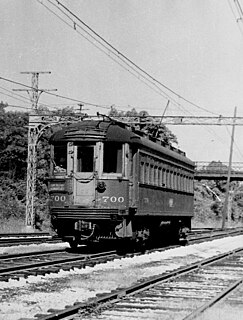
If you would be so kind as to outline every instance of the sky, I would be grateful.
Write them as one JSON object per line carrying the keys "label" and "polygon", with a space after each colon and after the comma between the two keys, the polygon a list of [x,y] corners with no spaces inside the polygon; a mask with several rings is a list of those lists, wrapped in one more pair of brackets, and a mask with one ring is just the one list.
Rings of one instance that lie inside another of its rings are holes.
{"label": "sky", "polygon": [[[0,77],[31,86],[31,75],[20,73],[27,71],[51,71],[51,74],[39,74],[39,89],[58,89],[53,93],[85,102],[83,109],[89,114],[93,115],[97,112],[107,114],[111,106],[126,111],[134,108],[138,111],[146,110],[152,115],[163,115],[168,98],[170,102],[165,115],[210,116],[233,116],[235,106],[239,117],[243,115],[243,23],[236,8],[234,0],[62,0],[59,1],[100,36],[162,85],[156,87],[150,82],[145,84],[141,75],[131,73],[131,68],[119,60],[93,40],[84,36],[84,32],[80,29],[81,23],[76,19],[70,20],[58,10],[62,7],[54,0],[0,0],[0,15]],[[168,128],[177,136],[179,148],[186,152],[187,156],[194,161],[228,161],[232,126],[178,126],[172,125]],[[25,88],[0,78],[0,100],[13,106],[7,110],[23,110],[31,107],[28,92],[12,90]],[[67,106],[78,108],[78,102],[59,98],[43,92],[40,96],[39,103],[55,108],[63,108]],[[235,132],[233,162],[243,162],[243,127],[237,126]],[[243,0],[238,1],[243,9]]]}

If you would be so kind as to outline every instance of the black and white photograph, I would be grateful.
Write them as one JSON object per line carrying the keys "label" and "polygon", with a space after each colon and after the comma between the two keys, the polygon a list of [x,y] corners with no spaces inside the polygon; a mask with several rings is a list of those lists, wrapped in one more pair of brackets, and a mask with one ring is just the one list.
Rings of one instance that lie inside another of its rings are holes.
{"label": "black and white photograph", "polygon": [[0,0],[0,282],[0,320],[243,320],[243,52],[243,0]]}

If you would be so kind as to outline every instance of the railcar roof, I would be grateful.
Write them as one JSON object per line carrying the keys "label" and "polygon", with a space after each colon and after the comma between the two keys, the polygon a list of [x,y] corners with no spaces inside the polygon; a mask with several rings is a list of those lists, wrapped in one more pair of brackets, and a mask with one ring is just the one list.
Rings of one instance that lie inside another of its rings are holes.
{"label": "railcar roof", "polygon": [[73,123],[68,126],[63,128],[52,135],[50,139],[50,144],[59,144],[65,142],[77,142],[84,141],[88,142],[93,141],[99,141],[120,142],[132,144],[136,144],[138,147],[152,150],[158,153],[162,153],[171,158],[175,158],[180,161],[185,162],[194,167],[194,162],[188,159],[185,155],[185,153],[179,150],[168,145],[166,145],[158,141],[151,141],[147,136],[146,138],[134,131],[129,127],[125,124],[116,121],[108,120],[84,120],[80,122]]}

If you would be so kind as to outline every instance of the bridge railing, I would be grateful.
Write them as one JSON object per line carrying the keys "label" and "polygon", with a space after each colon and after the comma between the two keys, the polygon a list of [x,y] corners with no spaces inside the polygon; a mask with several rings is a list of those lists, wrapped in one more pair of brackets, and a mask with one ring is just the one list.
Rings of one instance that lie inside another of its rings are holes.
{"label": "bridge railing", "polygon": [[[197,174],[197,172],[220,173],[224,173],[228,172],[228,168],[229,164],[228,162],[211,162],[202,161],[198,162],[195,162],[195,170]],[[231,172],[243,173],[243,162],[233,162],[231,166]]]}

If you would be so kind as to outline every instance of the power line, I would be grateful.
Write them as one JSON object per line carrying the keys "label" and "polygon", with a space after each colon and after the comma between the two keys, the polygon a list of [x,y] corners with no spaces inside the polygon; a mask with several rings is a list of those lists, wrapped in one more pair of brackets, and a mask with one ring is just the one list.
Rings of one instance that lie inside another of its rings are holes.
{"label": "power line", "polygon": [[[116,63],[121,67],[137,78],[138,80],[142,82],[151,89],[162,96],[166,99],[168,99],[168,97],[165,93],[163,94],[158,86],[155,85],[155,89],[144,80],[149,81],[143,76],[138,74],[138,72],[124,61],[122,60],[127,66],[126,68],[122,63],[118,61],[107,52],[89,39],[89,38],[77,30],[76,26],[75,31],[81,36],[94,46],[100,51],[105,54],[112,60]],[[39,2],[49,11],[53,14],[59,19],[72,29],[73,29],[73,24],[71,25],[68,23],[52,10],[48,7],[38,0],[37,1]],[[96,42],[97,42],[103,47],[107,50],[107,49],[103,44],[88,33],[89,36]],[[85,30],[80,26],[78,27],[86,33],[88,32]],[[70,19],[62,10],[58,8],[62,13]],[[57,7],[56,5],[52,3],[48,0],[51,4]],[[177,104],[174,100],[174,104],[176,105]],[[141,79],[142,76],[145,79]],[[169,99],[173,100],[172,98]],[[77,24],[74,25],[77,26]],[[131,70],[132,68],[133,72]]]}
{"label": "power line", "polygon": [[[55,94],[44,89],[36,89],[38,91],[43,92],[52,96],[53,96],[64,99],[71,101],[77,102],[80,103],[87,105],[103,108],[109,109],[110,108],[104,105],[100,105],[76,99],[61,95],[57,94]],[[19,85],[29,89],[34,89],[36,88],[34,88],[30,86],[13,80],[3,77],[0,76],[0,80],[4,80],[4,81]]]}
{"label": "power line", "polygon": [[[79,28],[95,41],[98,43],[110,53],[108,54],[106,53],[110,58],[128,71],[133,75],[135,74],[128,70],[110,55],[111,54],[120,60],[141,77],[152,85],[159,89],[160,93],[163,92],[163,97],[173,102],[177,105],[178,104],[173,98],[163,91],[162,91],[161,87],[162,87],[172,93],[180,99],[181,99],[195,107],[207,112],[214,114],[216,114],[206,109],[201,107],[180,95],[173,90],[156,79],[151,75],[123,54],[107,41],[70,10],[59,1],[56,0],[57,4],[60,6],[84,26],[88,31],[82,27],[76,22],[65,12],[59,7],[50,0],[46,0],[56,8],[70,20],[72,21],[72,25],[69,24],[41,1],[36,0],[56,16],[67,25],[77,32],[77,28]],[[92,44],[97,47],[97,45],[88,39],[83,34],[79,34],[87,40]],[[104,52],[102,48],[98,48]],[[136,74],[135,76],[141,80]]]}
{"label": "power line", "polygon": [[[84,101],[57,94],[54,94],[44,89],[35,89],[35,90],[46,93],[48,94],[59,98],[68,100],[80,103],[88,106],[92,106],[102,108],[109,110],[110,110],[111,105],[97,104],[96,104],[89,102],[84,102]],[[11,79],[3,77],[0,76],[0,80],[1,80],[22,86],[28,89],[33,89],[33,87],[20,82],[15,81]],[[22,102],[27,103],[26,102],[13,96],[14,95],[16,95],[25,99],[29,102],[31,102],[32,101],[28,98],[13,92],[0,86],[2,89],[7,91],[12,94],[10,95],[6,95],[8,94],[1,92],[5,95],[18,100]],[[53,107],[52,104],[48,104],[44,103],[40,102],[42,103],[39,103],[39,106],[45,106],[49,108],[59,108],[57,107]],[[117,109],[119,111],[123,111],[118,109],[120,108],[121,110],[122,106],[118,106],[113,104]],[[75,106],[78,104],[77,103],[71,105],[71,106]],[[55,105],[53,106],[60,105],[58,104],[53,104]],[[67,106],[66,104],[59,104],[63,105]],[[132,106],[127,106],[130,107]]]}
{"label": "power line", "polygon": [[32,110],[32,108],[28,107],[21,106],[17,105],[7,104],[6,108],[7,107],[12,107],[16,108],[25,109]]}
{"label": "power line", "polygon": [[[16,100],[20,101],[24,103],[31,102],[30,98],[28,98],[22,95],[12,92],[12,91],[5,88],[1,86],[0,87],[1,89],[6,91],[10,93],[11,94],[7,94],[1,91],[0,92],[0,93],[9,97]],[[52,105],[41,102],[42,103],[38,103],[38,106],[44,106],[50,108],[56,108],[58,107],[53,107]],[[28,107],[23,107],[22,105],[22,108],[28,109],[32,109]],[[66,106],[68,104],[61,104]],[[20,108],[21,106],[15,106]],[[26,101],[22,100],[24,99],[28,101]],[[21,99],[19,98],[18,97],[21,97]],[[10,106],[9,103],[8,106]],[[17,97],[15,97],[16,95]],[[14,105],[13,106],[14,108]]]}
{"label": "power line", "polygon": [[[240,149],[238,145],[235,140],[234,138],[233,141],[234,145],[242,158],[243,158],[243,154]],[[231,134],[228,128],[228,126],[224,126],[226,127],[226,130],[230,137],[231,137]]]}
{"label": "power line", "polygon": [[[39,75],[42,74],[49,74],[52,72],[48,71],[34,71],[30,72],[28,71],[26,72],[20,72],[23,74],[30,74],[32,75],[31,80],[31,88],[32,86],[31,93],[29,90],[25,89],[12,89],[15,91],[27,91],[28,95],[29,94],[32,105],[33,112],[34,111],[36,111],[38,106],[38,102],[40,95],[43,91],[43,89],[39,89],[38,87],[39,79]],[[51,91],[55,91],[58,89],[44,89],[46,93],[47,92]]]}
{"label": "power line", "polygon": [[[98,39],[96,38],[72,19],[68,14],[61,9],[55,4],[52,1],[48,0],[47,1],[56,8],[66,17],[70,20],[72,24],[70,24],[61,17],[42,2],[37,0],[39,2],[49,11],[53,14],[64,23],[73,30],[74,29],[77,33],[83,37],[98,49],[107,55],[111,59],[122,67],[127,71],[137,78],[150,88],[161,95],[168,100],[168,99],[175,105],[187,113],[188,113],[181,104],[176,101],[165,93],[161,93],[161,88],[154,84],[156,83],[150,81],[150,84],[149,84],[143,80],[149,81],[140,73],[142,72],[146,75],[152,78],[152,80],[157,82],[165,88],[169,90],[179,98],[187,102],[192,104],[202,110],[209,112],[209,111],[194,104],[190,101],[177,94],[177,93],[161,83],[151,76],[144,70],[134,63],[108,42],[79,18],[68,9],[64,6],[58,1],[56,2],[61,6],[70,13],[96,36]],[[92,39],[99,44],[109,52],[107,52],[99,46],[77,30],[77,26],[84,32]],[[116,58],[119,58],[122,62],[126,64],[126,67],[112,57],[110,53],[114,54],[115,53],[107,48],[107,45],[113,50],[117,53]],[[215,136],[220,139],[220,138],[211,128],[205,127],[205,129]],[[121,56],[126,59],[121,59]],[[125,61],[127,60],[130,64]],[[142,79],[139,77],[142,76]],[[212,114],[216,113],[211,112]]]}
{"label": "power line", "polygon": [[243,16],[243,12],[240,4],[238,0],[234,0],[235,4],[240,16],[240,20]]}
{"label": "power line", "polygon": [[[28,98],[26,98],[26,97],[16,93],[12,92],[12,91],[5,88],[1,86],[0,87],[1,89],[6,91],[10,93],[12,96],[16,96],[21,97],[21,99],[18,99],[22,102],[25,102],[26,104],[26,101],[21,100],[24,99],[28,101],[29,103],[30,99]],[[16,97],[14,98],[17,99]]]}
{"label": "power line", "polygon": [[[61,6],[70,14],[89,30],[91,34],[86,30],[80,26],[75,22],[62,10],[51,1],[47,0],[50,3],[55,7],[59,9],[61,13],[65,15],[67,18],[73,22],[73,26],[69,24],[63,19],[48,7],[44,5],[44,6],[60,19],[67,25],[73,29],[77,32],[77,27],[81,28],[83,31],[100,44],[103,45],[100,41],[95,38],[92,34],[96,35],[95,36],[106,44],[105,49],[109,50],[110,53],[114,54],[114,50],[116,53],[118,58],[124,63],[131,68],[130,64],[151,79],[181,99],[194,106],[202,110],[215,114],[206,109],[199,106],[186,99],[167,86],[162,83],[149,74],[143,69],[141,68],[118,50],[95,31],[76,15],[59,1],[57,0],[55,1]],[[181,104],[180,104],[173,99],[171,102],[184,109]],[[212,129],[206,128],[212,133],[220,139]],[[89,41],[99,49],[102,50],[86,37],[84,38]],[[163,92],[168,100],[172,98]],[[131,69],[136,72],[138,71],[133,68]],[[107,46],[111,48],[112,50],[107,49]],[[123,59],[129,62],[128,65]],[[151,82],[152,85],[155,85],[154,82]],[[145,84],[151,88],[146,82]],[[103,49],[102,52],[106,53]],[[115,60],[115,62],[121,64]],[[108,55],[110,58],[112,56]],[[165,96],[162,94],[163,98]],[[128,71],[131,73],[129,69]],[[121,57],[124,59],[119,58]],[[145,80],[148,81],[148,79]]]}
{"label": "power line", "polygon": [[[235,19],[240,32],[243,37],[243,31],[241,27],[243,20],[242,22],[243,16],[243,12],[241,8],[240,3],[239,4],[238,0],[233,0],[235,6],[238,14],[238,16],[235,12],[232,6],[231,1],[232,0],[228,0],[228,3],[232,13]],[[240,21],[241,23],[241,24],[239,23]]]}
{"label": "power line", "polygon": [[1,91],[0,92],[0,93],[4,95],[12,98],[13,99],[15,99],[22,102],[26,103],[26,101],[24,101],[18,98],[8,94]]}
{"label": "power line", "polygon": [[[127,61],[132,65],[151,79],[175,95],[179,98],[194,106],[203,110],[209,112],[208,110],[201,107],[195,104],[189,100],[185,98],[164,84],[155,78],[146,71],[140,67],[130,59],[112,45],[111,44],[111,43],[106,40],[95,31],[69,9],[60,2],[61,1],[56,0],[59,6],[60,5],[74,17],[79,21],[94,34],[99,38],[120,56]],[[51,2],[50,0],[47,1]]]}

